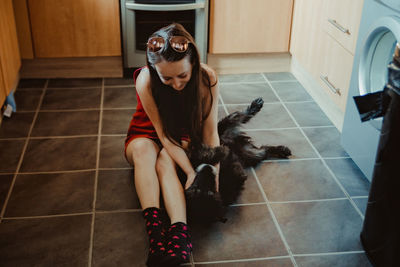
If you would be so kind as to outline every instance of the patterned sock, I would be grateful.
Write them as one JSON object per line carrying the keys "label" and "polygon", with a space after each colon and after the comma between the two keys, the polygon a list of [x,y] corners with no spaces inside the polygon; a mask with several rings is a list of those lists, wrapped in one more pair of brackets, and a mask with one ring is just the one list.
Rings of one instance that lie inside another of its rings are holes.
{"label": "patterned sock", "polygon": [[157,208],[154,207],[143,210],[143,216],[145,220],[146,226],[146,230],[149,237],[149,250],[147,262],[146,261],[147,266],[159,266],[161,259],[165,258],[166,254],[166,248],[165,243],[166,231],[167,223],[161,210]]}
{"label": "patterned sock", "polygon": [[167,240],[167,255],[163,262],[167,266],[177,266],[180,264],[189,262],[192,249],[191,238],[187,224],[182,222],[178,222],[171,225],[168,231]]}

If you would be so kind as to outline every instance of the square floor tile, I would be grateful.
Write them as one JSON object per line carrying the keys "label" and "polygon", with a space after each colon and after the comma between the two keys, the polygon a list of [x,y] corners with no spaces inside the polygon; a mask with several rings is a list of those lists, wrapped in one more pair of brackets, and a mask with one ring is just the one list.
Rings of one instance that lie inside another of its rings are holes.
{"label": "square floor tile", "polygon": [[45,139],[31,139],[28,145],[21,168],[21,172],[61,171],[70,170],[75,170],[94,169],[96,166],[97,137],[81,137],[79,138],[67,138]]}
{"label": "square floor tile", "polygon": [[301,127],[314,126],[329,126],[333,125],[332,123],[315,102],[304,102],[302,103],[286,103],[287,107],[294,117],[297,122]]}
{"label": "square floor tile", "polygon": [[255,82],[265,82],[265,78],[263,77],[261,73],[253,73],[249,74],[232,74],[220,75],[219,78],[219,82],[222,83],[236,83]]}
{"label": "square floor tile", "polygon": [[373,267],[364,253],[353,253],[351,254],[331,255],[311,256],[307,256],[295,257],[295,260],[299,267],[330,267],[334,266],[349,267]]}
{"label": "square floor tile", "polygon": [[69,78],[63,79],[65,78],[62,78],[58,79],[50,79],[49,81],[48,88],[62,88],[79,87],[101,87],[102,85],[102,78],[75,78],[71,79]]}
{"label": "square floor tile", "polygon": [[246,84],[220,84],[220,93],[225,104],[250,104],[253,100],[257,98],[262,97],[265,103],[278,102],[278,99],[270,87],[267,83],[250,83]]}
{"label": "square floor tile", "polygon": [[127,161],[124,154],[124,148],[125,144],[124,143],[126,136],[102,136],[101,139],[100,158],[100,162],[99,164],[100,168],[120,168],[131,167]]}
{"label": "square floor tile", "polygon": [[310,101],[314,100],[312,98],[305,89],[299,82],[273,82],[275,83],[271,83],[271,85],[274,89],[282,101],[286,102],[291,101]]}
{"label": "square floor tile", "polygon": [[17,104],[17,110],[18,112],[23,111],[36,111],[37,108],[43,91],[42,89],[20,89],[15,92],[14,97],[15,95],[15,100]]}
{"label": "square floor tile", "polygon": [[103,117],[102,126],[102,134],[126,134],[128,130],[130,121],[131,121],[132,117],[135,112],[135,109],[125,109],[123,110],[103,110],[102,119]]}
{"label": "square floor tile", "polygon": [[12,138],[27,137],[29,133],[30,128],[32,124],[35,113],[31,112],[27,113],[13,113],[11,118],[4,117],[0,127],[0,138]]}
{"label": "square floor tile", "polygon": [[239,204],[260,203],[265,203],[265,201],[261,191],[251,169],[247,169],[249,170],[246,170],[247,177],[248,175],[246,182],[245,180],[244,188],[239,196],[237,200],[234,204]]}
{"label": "square floor tile", "polygon": [[145,229],[145,224],[141,214],[141,212],[124,212],[122,213],[96,213],[93,250],[93,266],[145,266],[145,262],[147,258],[148,246],[148,238]]}
{"label": "square floor tile", "polygon": [[359,168],[355,164],[351,159],[329,159],[331,160],[325,159],[326,163],[349,194],[351,196],[369,196],[370,183],[365,177]]}
{"label": "square floor tile", "polygon": [[359,235],[362,228],[362,219],[348,200],[337,200],[333,201],[304,202],[294,203],[271,203],[275,215],[291,250],[295,254],[321,253],[334,252],[361,251],[362,247],[359,239]]}
{"label": "square floor tile", "polygon": [[218,263],[204,264],[195,264],[196,267],[228,267],[226,266],[233,267],[285,267],[293,267],[293,265],[290,259],[291,258],[281,258],[277,259],[257,260],[250,261],[230,262],[223,263],[225,262]]}
{"label": "square floor tile", "polygon": [[104,81],[104,85],[107,86],[123,86],[121,85],[128,86],[134,86],[134,83],[133,78],[105,78]]}
{"label": "square floor tile", "polygon": [[[81,135],[93,135],[98,134],[99,120],[100,111],[68,111],[66,112],[39,112],[38,116],[33,129],[31,136],[58,136]],[[62,120],[62,123],[59,121]]]}
{"label": "square floor tile", "polygon": [[13,176],[14,175],[0,175],[0,208],[2,209],[9,191],[12,182]]}
{"label": "square floor tile", "polygon": [[92,215],[83,215],[79,216],[73,216],[50,218],[31,219],[9,220],[3,220],[0,225],[0,250],[1,266],[7,267],[22,266],[88,266],[88,261],[91,223],[92,219]]}
{"label": "square floor tile", "polygon": [[101,94],[101,88],[95,88],[91,89],[57,89],[47,90],[45,94],[41,108],[41,110],[49,110],[72,109],[96,109],[100,108]]}
{"label": "square floor tile", "polygon": [[109,87],[104,89],[104,100],[103,107],[106,108],[136,108],[137,104],[137,101],[135,88],[131,87],[121,87],[115,88]]}
{"label": "square floor tile", "polygon": [[[268,103],[263,105],[263,107],[250,121],[242,126],[246,129],[263,129],[282,128],[297,127],[285,109],[281,103],[268,104]],[[236,105],[232,106],[230,104],[227,108],[229,113],[236,111],[245,111],[248,105],[239,105],[241,106]]]}
{"label": "square floor tile", "polygon": [[17,89],[18,88],[44,88],[44,87],[46,83],[47,79],[21,79],[19,82]]}
{"label": "square floor tile", "polygon": [[326,168],[320,160],[306,160],[302,161],[272,162],[264,163],[256,169],[256,173],[261,183],[269,201],[288,201],[311,200],[337,198],[346,197],[342,191]]}
{"label": "square floor tile", "polygon": [[256,258],[276,256],[286,256],[287,252],[266,205],[254,205],[250,206],[230,207],[227,216],[228,221],[224,224],[220,223],[216,223],[209,227],[200,226],[194,227],[192,231],[193,239],[193,254],[195,262],[204,262],[224,260],[230,260],[250,258]]}
{"label": "square floor tile", "polygon": [[271,73],[264,73],[265,77],[271,82],[280,81],[286,81],[291,80],[289,81],[296,80],[295,76],[292,73],[288,72],[273,72]]}
{"label": "square floor tile", "polygon": [[105,210],[107,211],[111,210],[134,209],[141,209],[140,203],[136,192],[134,180],[134,176],[133,169],[128,169],[126,170],[103,170],[99,171],[97,192],[96,209],[97,211],[101,210]]}
{"label": "square floor tile", "polygon": [[368,201],[368,197],[363,197],[361,198],[352,198],[352,199],[355,203],[362,213],[362,214],[366,215],[365,214],[367,207]]}
{"label": "square floor tile", "polygon": [[94,192],[94,185],[95,171],[87,172],[61,173],[48,174],[18,175],[6,210],[5,217],[13,217],[36,216],[64,214],[87,212],[91,212]]}
{"label": "square floor tile", "polygon": [[15,171],[17,169],[18,163],[20,159],[21,153],[25,144],[25,140],[0,140],[0,173],[11,173]]}
{"label": "square floor tile", "polygon": [[304,128],[303,130],[314,146],[322,157],[348,157],[348,155],[342,147],[340,143],[340,132],[334,127],[328,127],[326,128]]}
{"label": "square floor tile", "polygon": [[291,150],[292,154],[291,159],[306,158],[314,158],[318,157],[302,133],[297,129],[289,129],[287,130],[278,130],[256,131],[247,131],[248,135],[254,139],[256,146],[269,145],[275,146],[282,145],[287,146]]}

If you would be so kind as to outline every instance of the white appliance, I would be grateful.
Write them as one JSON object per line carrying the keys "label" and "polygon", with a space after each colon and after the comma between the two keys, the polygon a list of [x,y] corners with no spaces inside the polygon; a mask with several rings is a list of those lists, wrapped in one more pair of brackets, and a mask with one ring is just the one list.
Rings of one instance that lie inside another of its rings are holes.
{"label": "white appliance", "polygon": [[371,181],[374,167],[376,152],[379,140],[380,130],[382,123],[382,118],[377,119],[367,122],[361,123],[360,117],[352,97],[382,90],[387,81],[387,66],[392,59],[396,43],[400,41],[400,0],[365,0],[362,15],[352,73],[341,139],[342,145],[367,178]]}

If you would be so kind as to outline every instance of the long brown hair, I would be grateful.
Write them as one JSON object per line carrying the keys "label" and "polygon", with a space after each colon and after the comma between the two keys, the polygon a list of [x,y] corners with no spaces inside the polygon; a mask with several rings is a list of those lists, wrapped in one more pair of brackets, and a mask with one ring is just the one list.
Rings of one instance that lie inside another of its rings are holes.
{"label": "long brown hair", "polygon": [[[168,41],[166,41],[164,47],[160,50],[156,52],[147,51],[146,56],[147,66],[150,72],[150,79],[151,91],[159,112],[165,135],[172,142],[180,146],[181,131],[187,131],[191,140],[197,143],[202,141],[203,127],[203,122],[209,115],[213,101],[211,90],[212,85],[207,71],[201,67],[199,53],[192,36],[185,30],[183,26],[177,23],[173,23],[153,33],[151,37],[159,36],[167,40],[172,36],[185,36],[190,42],[188,48],[185,52],[180,53],[172,49]],[[163,60],[169,62],[173,62],[181,60],[188,56],[189,61],[192,66],[191,78],[182,91],[178,91],[167,85],[162,82],[154,66]],[[208,88],[210,97],[205,97],[205,100],[202,99],[200,89],[200,81]]]}

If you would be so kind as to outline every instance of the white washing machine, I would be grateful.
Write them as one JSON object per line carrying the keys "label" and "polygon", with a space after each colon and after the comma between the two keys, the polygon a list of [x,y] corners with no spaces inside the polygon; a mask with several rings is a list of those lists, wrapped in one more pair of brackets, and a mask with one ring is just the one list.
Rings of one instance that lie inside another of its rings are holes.
{"label": "white washing machine", "polygon": [[377,119],[362,123],[354,101],[352,97],[382,90],[387,82],[387,65],[391,62],[395,47],[397,42],[400,42],[400,0],[365,0],[363,10],[360,26],[349,91],[341,139],[341,144],[367,178],[371,181],[374,167],[376,152],[379,141],[380,130],[382,123],[382,118]]}

